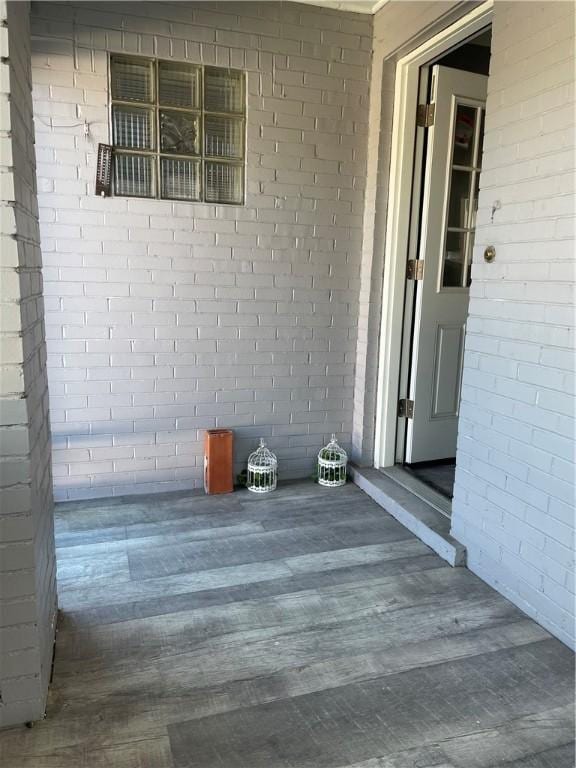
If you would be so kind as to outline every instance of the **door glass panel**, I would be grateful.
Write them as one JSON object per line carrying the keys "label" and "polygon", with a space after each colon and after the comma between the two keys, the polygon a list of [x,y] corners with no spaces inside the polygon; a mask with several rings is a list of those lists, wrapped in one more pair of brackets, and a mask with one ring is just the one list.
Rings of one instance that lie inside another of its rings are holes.
{"label": "door glass panel", "polygon": [[456,112],[454,132],[453,163],[455,165],[465,166],[469,167],[473,165],[474,157],[474,144],[477,109],[466,105],[458,105]]}
{"label": "door glass panel", "polygon": [[446,225],[446,246],[443,253],[442,288],[466,287],[470,285],[472,250],[476,218],[484,121],[484,108],[458,104],[452,137],[450,182]]}
{"label": "door glass panel", "polygon": [[448,227],[455,228],[467,228],[469,219],[470,192],[471,186],[471,171],[452,170],[451,180],[448,219]]}
{"label": "door glass panel", "polygon": [[458,287],[462,286],[463,272],[465,260],[466,232],[456,232],[448,231],[446,239],[446,244],[444,258],[443,279],[442,281],[443,287]]}
{"label": "door glass panel", "polygon": [[471,202],[471,206],[469,226],[471,231],[474,232],[476,224],[478,205],[480,174],[479,172],[476,172],[474,182],[474,193]]}
{"label": "door glass panel", "polygon": [[482,157],[484,137],[485,123],[485,111],[483,108],[481,111],[480,128],[478,146],[477,156],[476,161],[476,165],[479,169],[482,164]]}
{"label": "door glass panel", "polygon": [[471,283],[472,259],[473,250],[475,238],[475,231],[472,229],[469,234],[468,241],[468,261],[466,271],[466,287],[470,287]]}

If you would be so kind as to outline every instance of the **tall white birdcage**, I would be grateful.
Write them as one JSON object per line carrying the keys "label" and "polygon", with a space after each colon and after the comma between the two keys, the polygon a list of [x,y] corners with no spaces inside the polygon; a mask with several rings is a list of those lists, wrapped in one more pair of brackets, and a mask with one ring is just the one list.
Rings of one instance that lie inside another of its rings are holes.
{"label": "tall white birdcage", "polygon": [[276,456],[267,448],[264,439],[261,437],[259,446],[257,450],[250,454],[247,467],[247,489],[255,493],[267,493],[275,489],[277,485],[277,468],[278,464]]}
{"label": "tall white birdcage", "polygon": [[347,454],[345,450],[340,447],[336,441],[336,437],[333,433],[330,442],[318,452],[318,484],[330,487],[342,486],[346,483],[347,473]]}

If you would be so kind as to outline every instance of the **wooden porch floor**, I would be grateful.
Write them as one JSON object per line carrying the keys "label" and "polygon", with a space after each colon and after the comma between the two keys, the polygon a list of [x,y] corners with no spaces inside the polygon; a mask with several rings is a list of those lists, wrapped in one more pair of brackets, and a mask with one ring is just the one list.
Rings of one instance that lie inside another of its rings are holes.
{"label": "wooden porch floor", "polygon": [[243,491],[224,497],[183,494],[68,504],[57,509],[57,530],[61,616],[54,676],[46,720],[30,730],[20,727],[0,734],[0,763],[7,768],[400,768],[573,767],[573,653],[468,571],[449,567],[357,488],[323,489],[310,483],[293,483],[262,499]]}

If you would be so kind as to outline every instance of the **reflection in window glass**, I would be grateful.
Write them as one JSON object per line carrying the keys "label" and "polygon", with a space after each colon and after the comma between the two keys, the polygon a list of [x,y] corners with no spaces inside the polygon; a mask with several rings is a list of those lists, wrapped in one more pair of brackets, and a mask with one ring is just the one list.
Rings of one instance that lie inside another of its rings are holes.
{"label": "reflection in window glass", "polygon": [[189,155],[199,154],[199,121],[198,116],[184,112],[176,112],[160,110],[160,124],[161,152]]}
{"label": "reflection in window glass", "polygon": [[207,162],[205,164],[205,177],[206,201],[216,202],[237,203],[241,201],[242,197],[242,167],[227,163]]}
{"label": "reflection in window glass", "polygon": [[120,101],[133,101],[151,103],[153,99],[153,71],[152,62],[148,60],[132,60],[114,56],[111,60],[111,85],[112,99]]}
{"label": "reflection in window glass", "polygon": [[243,121],[233,118],[221,117],[210,115],[206,115],[204,125],[205,133],[205,154],[213,157],[237,159],[241,159],[243,154]]}
{"label": "reflection in window glass", "polygon": [[240,71],[220,68],[206,67],[204,73],[204,107],[207,112],[230,113],[242,113],[244,108],[244,79]]}
{"label": "reflection in window glass", "polygon": [[484,126],[484,109],[480,107],[458,104],[453,128],[452,165],[450,175],[450,183],[445,226],[446,243],[443,255],[442,288],[463,288],[470,285],[472,249],[473,248],[480,172],[482,137],[480,132]]}
{"label": "reflection in window glass", "polygon": [[153,160],[151,156],[131,154],[116,154],[114,161],[114,184],[115,190],[118,195],[141,197],[154,197],[153,174]]}
{"label": "reflection in window glass", "polygon": [[478,151],[477,153],[476,166],[480,169],[482,165],[483,151],[484,136],[485,124],[485,111],[483,108],[481,111],[481,115],[479,133]]}
{"label": "reflection in window glass", "polygon": [[128,149],[141,149],[148,150],[153,149],[153,114],[152,110],[126,106],[114,106],[112,113],[112,132],[114,145]]}
{"label": "reflection in window glass", "polygon": [[471,284],[472,260],[472,256],[475,239],[475,230],[472,229],[468,235],[468,240],[467,249],[469,256],[467,263],[466,276],[466,287],[469,287]]}
{"label": "reflection in window glass", "polygon": [[187,200],[198,200],[200,197],[200,181],[199,162],[182,159],[161,158],[161,182],[162,188],[161,193],[163,198]]}
{"label": "reflection in window glass", "polygon": [[462,281],[465,258],[466,234],[462,232],[447,232],[444,260],[444,266],[442,283],[444,287],[457,287],[462,285]]}
{"label": "reflection in window glass", "polygon": [[470,197],[471,178],[472,174],[467,171],[453,170],[451,178],[448,218],[448,226],[455,228],[464,228],[468,227]]}
{"label": "reflection in window glass", "polygon": [[159,103],[163,105],[197,109],[200,105],[200,69],[186,64],[167,62],[160,61],[158,65],[159,95]]}
{"label": "reflection in window glass", "polygon": [[474,148],[476,117],[477,108],[459,104],[457,107],[455,119],[454,134],[453,159],[453,164],[470,167],[474,164]]}

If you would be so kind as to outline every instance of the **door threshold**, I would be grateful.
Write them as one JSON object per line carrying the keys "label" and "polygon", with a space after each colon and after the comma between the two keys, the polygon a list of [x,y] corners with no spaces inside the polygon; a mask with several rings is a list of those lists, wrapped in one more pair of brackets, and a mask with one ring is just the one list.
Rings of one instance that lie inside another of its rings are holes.
{"label": "door threshold", "polygon": [[380,468],[380,472],[384,474],[436,509],[448,518],[451,518],[452,504],[450,500],[400,465],[395,465],[391,467]]}
{"label": "door threshold", "polygon": [[354,483],[369,495],[385,510],[452,566],[464,566],[466,561],[466,548],[450,534],[451,524],[450,519],[436,508],[388,475],[378,469],[362,468],[351,465],[351,472]]}

